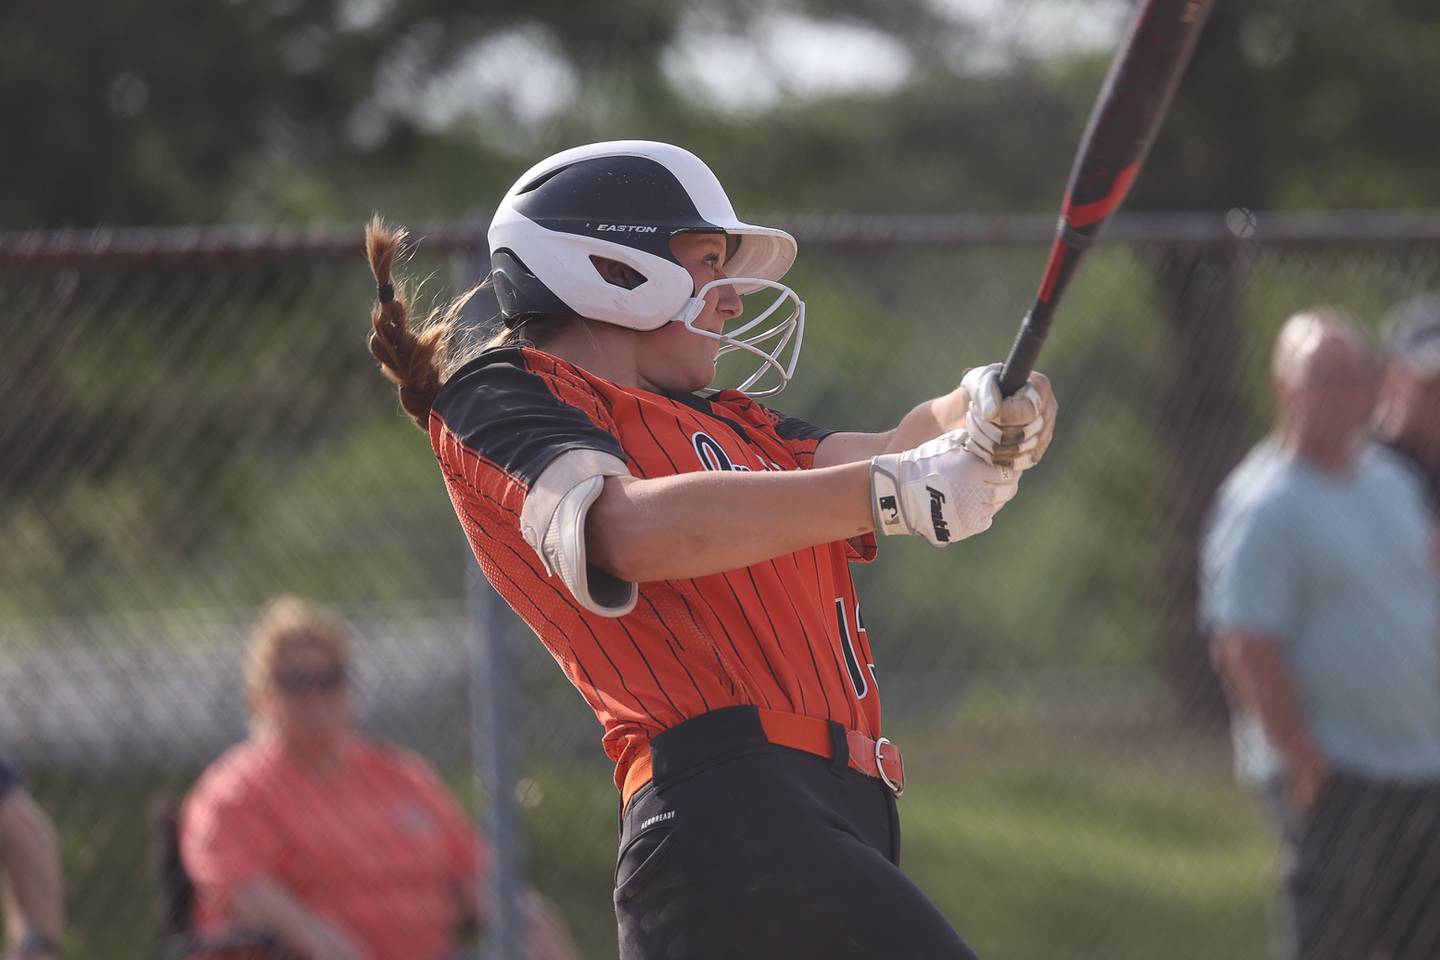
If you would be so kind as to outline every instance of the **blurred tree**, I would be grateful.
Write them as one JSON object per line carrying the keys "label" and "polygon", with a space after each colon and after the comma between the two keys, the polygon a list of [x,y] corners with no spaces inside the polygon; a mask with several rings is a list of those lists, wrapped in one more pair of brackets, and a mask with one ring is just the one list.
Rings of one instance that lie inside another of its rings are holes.
{"label": "blurred tree", "polygon": [[[691,6],[666,0],[622,0],[602,5],[556,0],[233,0],[199,4],[176,0],[124,0],[99,6],[79,0],[21,0],[0,66],[0,105],[18,131],[6,152],[6,187],[0,195],[0,225],[24,227],[132,223],[208,222],[236,212],[226,203],[248,167],[329,172],[375,158],[403,159],[465,110],[427,118],[425,105],[459,69],[475,69],[491,40],[520,37],[579,78],[580,103],[604,98],[606,118],[640,114],[673,97],[661,78],[661,60]],[[771,10],[814,11],[925,37],[924,24],[937,22],[922,0],[897,0],[886,5],[812,0],[714,0],[707,9],[742,27]],[[536,60],[511,57],[494,65],[517,75],[516,82],[540,87],[557,82]]]}

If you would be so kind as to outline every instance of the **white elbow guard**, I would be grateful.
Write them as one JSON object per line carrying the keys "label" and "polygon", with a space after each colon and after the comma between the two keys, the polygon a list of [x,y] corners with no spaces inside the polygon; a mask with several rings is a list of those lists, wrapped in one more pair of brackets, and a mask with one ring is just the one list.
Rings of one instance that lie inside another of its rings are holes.
{"label": "white elbow guard", "polygon": [[585,523],[589,508],[602,491],[605,477],[630,475],[625,463],[614,455],[592,450],[573,450],[559,456],[547,466],[528,492],[520,520],[523,538],[536,552],[549,575],[557,576],[575,599],[587,610],[606,617],[621,617],[632,611],[638,600],[638,586],[587,564],[586,556]]}

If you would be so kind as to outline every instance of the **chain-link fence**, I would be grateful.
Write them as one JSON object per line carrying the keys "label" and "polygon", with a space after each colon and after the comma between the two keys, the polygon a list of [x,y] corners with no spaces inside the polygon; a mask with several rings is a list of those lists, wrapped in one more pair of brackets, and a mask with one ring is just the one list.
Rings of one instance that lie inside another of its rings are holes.
{"label": "chain-link fence", "polygon": [[[69,917],[65,956],[126,959],[156,956],[156,890],[148,864],[150,804],[182,797],[209,759],[245,734],[242,646],[259,605],[276,593],[298,593],[342,609],[356,632],[356,705],[361,727],[420,751],[497,831],[497,851],[560,906],[587,958],[613,956],[612,876],[617,804],[593,719],[541,648],[470,585],[470,561],[424,437],[401,414],[364,348],[372,290],[358,231],[110,231],[0,237],[0,295],[8,306],[0,375],[0,752],[16,761],[63,836]],[[906,867],[984,955],[1021,958],[1260,956],[1265,951],[1272,843],[1254,804],[1231,785],[1223,705],[1194,616],[1197,536],[1218,482],[1269,423],[1265,373],[1270,340],[1289,311],[1326,300],[1373,320],[1406,295],[1440,285],[1440,217],[1260,218],[1230,214],[1120,219],[1071,287],[1040,365],[1055,381],[1063,415],[1050,457],[986,536],[939,554],[918,542],[885,542],[879,562],[856,570],[892,737],[907,746]],[[773,405],[824,426],[886,430],[919,400],[952,387],[964,368],[1003,356],[1033,292],[1053,227],[1046,218],[775,218],[800,236],[802,256],[790,280],[809,306],[805,350],[795,384]],[[414,231],[423,239],[405,269],[438,302],[476,279],[485,254],[479,229],[454,225]]]}

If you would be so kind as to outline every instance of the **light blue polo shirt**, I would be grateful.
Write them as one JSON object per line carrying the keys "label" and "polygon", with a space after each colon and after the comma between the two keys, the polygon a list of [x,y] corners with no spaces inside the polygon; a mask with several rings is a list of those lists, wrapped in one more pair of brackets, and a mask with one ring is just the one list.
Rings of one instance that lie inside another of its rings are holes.
{"label": "light blue polo shirt", "polygon": [[[1431,556],[1432,521],[1418,479],[1398,456],[1379,446],[1368,447],[1347,474],[1324,473],[1267,441],[1256,447],[1228,478],[1217,497],[1201,552],[1201,610],[1210,632],[1240,631],[1270,635],[1282,642],[1312,734],[1335,768],[1379,779],[1410,780],[1440,777],[1440,578]],[[1267,741],[1257,717],[1240,710],[1233,724],[1237,776],[1257,786],[1271,781],[1283,771],[1283,759]]]}

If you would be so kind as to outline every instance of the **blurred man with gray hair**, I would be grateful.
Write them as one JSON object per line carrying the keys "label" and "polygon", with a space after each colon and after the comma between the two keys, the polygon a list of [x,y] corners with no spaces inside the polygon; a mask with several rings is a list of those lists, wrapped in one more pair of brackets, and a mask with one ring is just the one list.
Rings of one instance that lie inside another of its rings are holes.
{"label": "blurred man with gray hair", "polygon": [[[1287,955],[1307,960],[1418,960],[1440,956],[1440,582],[1432,552],[1432,513],[1419,476],[1402,457],[1369,437],[1382,369],[1348,315],[1320,306],[1291,317],[1278,336],[1271,369],[1278,416],[1275,429],[1230,475],[1217,497],[1202,553],[1202,610],[1211,635],[1212,654],[1231,699],[1237,775],[1262,793],[1279,828],[1286,856]],[[1413,415],[1389,383],[1386,407],[1407,424]]]}

